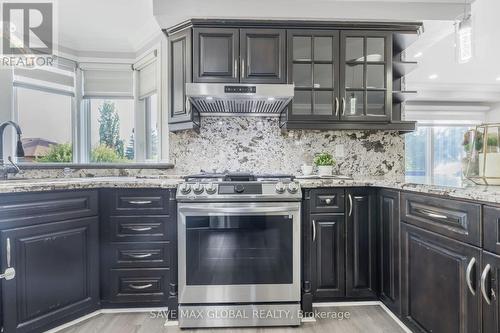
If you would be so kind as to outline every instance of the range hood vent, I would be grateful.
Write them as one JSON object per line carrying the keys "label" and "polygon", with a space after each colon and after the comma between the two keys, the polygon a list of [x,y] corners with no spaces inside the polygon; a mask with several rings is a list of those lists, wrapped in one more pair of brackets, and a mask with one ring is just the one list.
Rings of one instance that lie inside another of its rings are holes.
{"label": "range hood vent", "polygon": [[191,104],[202,114],[208,115],[223,114],[227,115],[248,114],[260,114],[265,115],[281,113],[293,98],[294,94],[294,85],[282,84],[259,84],[255,85],[247,84],[226,84],[204,83],[186,83],[186,94]]}

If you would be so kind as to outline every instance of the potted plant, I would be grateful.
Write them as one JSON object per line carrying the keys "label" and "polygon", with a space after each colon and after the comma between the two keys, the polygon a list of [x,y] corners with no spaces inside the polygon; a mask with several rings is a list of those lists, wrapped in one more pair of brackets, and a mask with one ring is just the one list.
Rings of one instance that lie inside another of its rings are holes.
{"label": "potted plant", "polygon": [[314,160],[314,164],[317,166],[318,170],[318,174],[321,176],[327,176],[332,175],[333,170],[333,166],[337,163],[336,162],[330,153],[320,153],[315,156]]}

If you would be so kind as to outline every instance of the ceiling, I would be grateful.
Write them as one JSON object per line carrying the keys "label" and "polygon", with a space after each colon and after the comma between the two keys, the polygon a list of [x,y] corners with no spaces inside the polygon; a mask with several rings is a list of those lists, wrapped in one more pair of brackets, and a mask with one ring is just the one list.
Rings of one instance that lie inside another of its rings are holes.
{"label": "ceiling", "polygon": [[69,49],[71,53],[98,54],[106,53],[121,54],[135,53],[149,41],[160,33],[160,29],[153,15],[152,0],[135,0],[131,1],[117,0],[58,0],[57,4],[59,43],[63,48]]}
{"label": "ceiling", "polygon": [[498,14],[500,10],[500,0],[477,0],[472,6],[474,53],[473,60],[465,64],[458,64],[455,60],[455,45],[454,22],[450,21],[424,21],[425,31],[418,41],[413,44],[407,51],[408,60],[416,60],[419,64],[417,69],[407,76],[407,90],[419,90],[418,100],[441,100],[489,102],[500,102],[500,39],[500,28],[498,24]]}

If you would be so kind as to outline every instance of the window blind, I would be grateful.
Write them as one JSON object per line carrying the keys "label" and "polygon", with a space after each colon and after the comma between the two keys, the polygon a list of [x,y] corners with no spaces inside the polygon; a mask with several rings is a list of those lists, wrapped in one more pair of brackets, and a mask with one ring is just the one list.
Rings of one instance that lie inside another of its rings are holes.
{"label": "window blind", "polygon": [[70,60],[62,58],[56,58],[56,60],[52,66],[34,67],[35,68],[17,67],[14,70],[14,86],[18,86],[23,87],[41,90],[68,95],[74,96],[75,92],[75,75],[76,63]]}
{"label": "window blind", "polygon": [[134,70],[138,71],[138,98],[142,99],[155,93],[157,89],[157,51],[155,50],[149,54],[144,57],[134,65]]}
{"label": "window blind", "polygon": [[131,65],[115,64],[79,64],[83,74],[83,98],[133,98],[133,73]]}

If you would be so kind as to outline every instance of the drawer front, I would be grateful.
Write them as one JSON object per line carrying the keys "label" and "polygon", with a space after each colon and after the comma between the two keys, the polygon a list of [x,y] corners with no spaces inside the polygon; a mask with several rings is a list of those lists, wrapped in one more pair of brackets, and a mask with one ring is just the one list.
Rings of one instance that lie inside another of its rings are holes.
{"label": "drawer front", "polygon": [[406,222],[420,227],[449,237],[454,239],[478,246],[481,246],[481,205],[456,200],[439,198],[426,195],[403,193],[401,199],[401,219]]}
{"label": "drawer front", "polygon": [[311,212],[316,213],[339,213],[344,212],[344,189],[315,189],[310,191],[310,208]]}
{"label": "drawer front", "polygon": [[500,255],[500,208],[485,206],[484,209],[484,248],[489,251]]}
{"label": "drawer front", "polygon": [[109,254],[108,258],[110,260],[109,265],[113,268],[127,268],[134,267],[138,268],[145,267],[169,267],[170,259],[169,243],[151,242],[146,243],[136,243],[114,244],[110,245],[107,250]]}
{"label": "drawer front", "polygon": [[167,215],[171,214],[171,201],[173,202],[174,198],[171,194],[171,191],[167,189],[115,189],[105,191],[103,200],[106,204],[109,210],[109,215]]}
{"label": "drawer front", "polygon": [[153,241],[165,241],[169,240],[170,236],[168,233],[168,223],[169,219],[167,217],[159,216],[111,216],[109,220],[111,227],[111,242],[130,242]]}
{"label": "drawer front", "polygon": [[108,300],[113,303],[128,303],[132,302],[149,303],[161,302],[166,301],[168,297],[169,279],[169,268],[151,268],[149,269],[114,269],[110,270],[110,282]]}
{"label": "drawer front", "polygon": [[36,224],[86,217],[94,216],[98,215],[98,199],[97,191],[63,191],[61,192],[46,192],[32,193],[4,194],[0,196],[0,221],[2,228],[6,227],[11,227],[12,220],[15,219],[15,227],[32,224]]}

